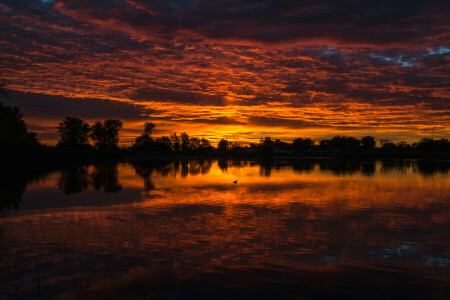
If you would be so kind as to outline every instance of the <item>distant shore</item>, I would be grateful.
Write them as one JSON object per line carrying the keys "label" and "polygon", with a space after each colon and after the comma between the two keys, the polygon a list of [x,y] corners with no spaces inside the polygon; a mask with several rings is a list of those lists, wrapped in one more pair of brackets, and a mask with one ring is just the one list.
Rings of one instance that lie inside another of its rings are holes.
{"label": "distant shore", "polygon": [[138,152],[127,149],[119,149],[101,150],[93,148],[84,149],[74,148],[63,148],[44,146],[40,146],[35,148],[21,149],[14,149],[0,151],[0,166],[21,165],[39,165],[46,166],[77,163],[84,163],[104,161],[123,161],[127,159],[152,160],[186,160],[197,159],[202,160],[223,159],[227,160],[231,159],[242,160],[276,159],[280,158],[287,159],[294,159],[299,158],[303,159],[326,158],[357,159],[415,159],[438,160],[450,160],[450,153],[446,152],[385,152],[380,149],[375,149],[369,152],[342,152],[312,151],[280,153],[252,153],[234,152],[230,151],[224,152],[215,151],[210,153],[184,153]]}

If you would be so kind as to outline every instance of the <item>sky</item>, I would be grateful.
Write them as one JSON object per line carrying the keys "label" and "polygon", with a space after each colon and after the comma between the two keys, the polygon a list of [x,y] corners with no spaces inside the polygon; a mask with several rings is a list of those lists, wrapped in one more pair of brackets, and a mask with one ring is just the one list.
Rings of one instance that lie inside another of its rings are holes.
{"label": "sky", "polygon": [[124,0],[2,0],[0,4],[0,75],[13,92],[11,97],[0,99],[6,104],[19,106],[30,129],[38,133],[38,139],[52,145],[57,139],[55,126],[66,116],[82,118],[90,123],[109,118],[118,118],[124,122],[120,142],[126,144],[142,133],[144,122],[155,122],[157,136],[184,132],[216,141],[225,138],[241,143],[258,142],[261,137],[269,136],[289,141],[296,137],[308,137],[318,140],[338,135],[357,136],[370,135],[395,141],[416,141],[423,137],[450,138],[450,1],[320,0],[309,1],[269,0],[168,0],[160,1]]}

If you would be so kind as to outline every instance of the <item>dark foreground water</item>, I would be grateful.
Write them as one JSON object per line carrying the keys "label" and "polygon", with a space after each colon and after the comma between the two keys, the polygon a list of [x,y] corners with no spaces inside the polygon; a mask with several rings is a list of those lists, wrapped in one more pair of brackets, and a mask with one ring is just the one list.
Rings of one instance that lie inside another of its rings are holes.
{"label": "dark foreground water", "polygon": [[209,161],[137,162],[125,164],[103,164],[65,168],[44,174],[3,173],[0,188],[0,299],[237,299],[281,298],[296,299],[336,298],[353,299],[448,299],[450,291],[450,185],[449,162],[319,160],[288,160],[263,162],[241,161]]}

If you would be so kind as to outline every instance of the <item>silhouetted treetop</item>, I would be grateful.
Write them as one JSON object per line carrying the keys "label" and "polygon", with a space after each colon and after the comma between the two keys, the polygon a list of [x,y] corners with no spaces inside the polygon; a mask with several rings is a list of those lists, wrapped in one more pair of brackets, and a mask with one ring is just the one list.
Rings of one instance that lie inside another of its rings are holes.
{"label": "silhouetted treetop", "polygon": [[136,138],[134,146],[143,148],[141,147],[147,148],[151,146],[149,144],[153,143],[153,140],[151,136],[156,126],[154,123],[150,122],[146,122],[144,126],[144,133],[140,136]]}
{"label": "silhouetted treetop", "polygon": [[91,131],[90,125],[80,119],[71,117],[67,117],[62,121],[60,122],[57,128],[58,133],[60,137],[58,144],[60,146],[64,146],[77,147],[88,144],[90,131]]}
{"label": "silhouetted treetop", "polygon": [[306,151],[312,147],[314,143],[311,139],[307,138],[295,138],[292,143],[294,150],[301,151]]}
{"label": "silhouetted treetop", "polygon": [[35,133],[29,132],[25,123],[22,118],[23,116],[18,107],[6,106],[0,103],[0,140],[4,148],[5,147],[16,147],[33,146],[38,145]]}
{"label": "silhouetted treetop", "polygon": [[417,148],[419,151],[428,152],[450,152],[450,143],[448,139],[446,139],[442,138],[438,140],[434,140],[433,138],[424,138],[418,143]]}
{"label": "silhouetted treetop", "polygon": [[120,120],[108,119],[103,122],[97,121],[92,127],[91,136],[90,134],[91,139],[95,142],[96,147],[102,149],[108,149],[117,148],[119,140],[119,132],[123,124]]}
{"label": "silhouetted treetop", "polygon": [[361,141],[353,137],[341,136],[340,137],[339,135],[334,137],[330,140],[321,140],[319,144],[323,147],[331,147],[340,149],[343,151],[348,152],[352,152],[357,151],[360,149],[361,145]]}
{"label": "silhouetted treetop", "polygon": [[144,134],[150,136],[151,136],[153,132],[155,129],[156,125],[154,123],[150,122],[146,122],[144,126]]}
{"label": "silhouetted treetop", "polygon": [[372,150],[375,148],[376,142],[374,137],[370,136],[366,136],[361,138],[361,142],[362,146],[365,151]]}
{"label": "silhouetted treetop", "polygon": [[225,139],[221,139],[218,144],[218,150],[220,151],[224,151],[228,150],[230,146],[230,142],[229,141]]}

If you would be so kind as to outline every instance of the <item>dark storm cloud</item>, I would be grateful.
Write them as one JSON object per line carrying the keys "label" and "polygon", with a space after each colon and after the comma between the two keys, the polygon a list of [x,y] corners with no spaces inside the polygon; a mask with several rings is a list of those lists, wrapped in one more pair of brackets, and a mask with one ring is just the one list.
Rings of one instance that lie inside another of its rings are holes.
{"label": "dark storm cloud", "polygon": [[2,102],[8,105],[16,106],[20,107],[22,112],[26,117],[30,116],[37,116],[40,118],[50,120],[61,120],[67,116],[76,117],[92,120],[115,118],[123,120],[143,120],[148,119],[148,114],[156,114],[160,111],[150,109],[146,109],[133,104],[109,100],[88,98],[81,99],[41,94],[14,92],[11,97],[2,98]]}
{"label": "dark storm cloud", "polygon": [[186,1],[142,1],[138,0],[108,1],[72,0],[70,1],[55,1],[57,7],[78,19],[85,18],[102,25],[121,26],[123,30],[130,30],[143,35],[164,35],[187,31],[209,38],[276,43],[287,41],[295,41],[303,43],[312,41],[321,44],[380,45],[438,45],[448,41],[449,12],[450,6],[448,1],[433,1],[413,0],[395,1],[387,0],[297,1],[259,0],[248,1],[236,0],[232,1],[212,0]]}
{"label": "dark storm cloud", "polygon": [[152,88],[141,88],[132,92],[129,96],[130,99],[137,101],[152,101],[171,102],[175,102],[188,104],[211,105],[215,105],[219,106],[224,105],[224,98],[220,95],[210,95],[198,92],[180,91],[166,89]]}

